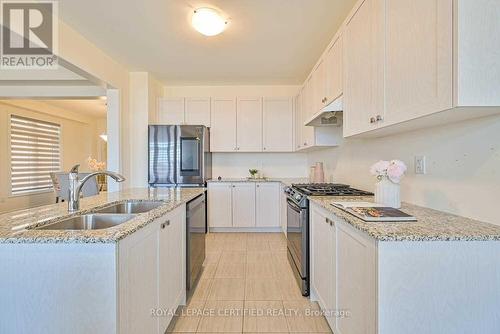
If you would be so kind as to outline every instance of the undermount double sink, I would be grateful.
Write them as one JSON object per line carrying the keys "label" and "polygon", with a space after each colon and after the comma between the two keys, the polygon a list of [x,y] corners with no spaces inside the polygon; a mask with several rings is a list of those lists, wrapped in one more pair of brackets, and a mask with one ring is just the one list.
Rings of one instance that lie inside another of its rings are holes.
{"label": "undermount double sink", "polygon": [[91,213],[82,215],[78,215],[63,219],[51,224],[35,228],[42,230],[93,230],[110,228],[119,225],[132,219],[138,214],[150,211],[164,204],[162,201],[127,201],[95,210]]}

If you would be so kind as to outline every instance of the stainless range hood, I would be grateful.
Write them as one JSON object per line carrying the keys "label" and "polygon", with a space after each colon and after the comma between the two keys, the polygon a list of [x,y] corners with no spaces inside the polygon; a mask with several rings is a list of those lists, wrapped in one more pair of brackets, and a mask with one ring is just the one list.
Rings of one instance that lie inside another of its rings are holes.
{"label": "stainless range hood", "polygon": [[343,106],[342,99],[342,95],[336,99],[326,106],[321,110],[310,118],[310,119],[306,121],[304,125],[309,126],[342,126]]}

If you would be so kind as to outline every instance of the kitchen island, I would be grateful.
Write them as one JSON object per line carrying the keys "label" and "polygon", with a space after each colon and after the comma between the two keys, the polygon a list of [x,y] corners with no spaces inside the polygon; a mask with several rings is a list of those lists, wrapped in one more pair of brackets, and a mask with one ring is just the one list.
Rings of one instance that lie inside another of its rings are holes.
{"label": "kitchen island", "polygon": [[372,197],[357,198],[321,197],[310,197],[311,298],[318,301],[334,331],[343,334],[456,333],[500,333],[500,226],[486,223],[414,205],[403,203],[402,210],[416,217],[418,222],[366,222],[330,204],[335,201],[373,201]]}
{"label": "kitchen island", "polygon": [[[82,199],[80,211],[68,215],[66,202],[0,215],[0,312],[2,316],[0,323],[0,333],[164,333],[177,306],[185,302],[186,262],[186,211],[185,204],[205,192],[205,188],[177,188],[153,189],[142,188],[102,194]],[[88,230],[54,230],[40,229],[63,219],[88,214],[125,202],[155,202],[158,206],[149,211],[137,214],[127,221],[109,228]]]}

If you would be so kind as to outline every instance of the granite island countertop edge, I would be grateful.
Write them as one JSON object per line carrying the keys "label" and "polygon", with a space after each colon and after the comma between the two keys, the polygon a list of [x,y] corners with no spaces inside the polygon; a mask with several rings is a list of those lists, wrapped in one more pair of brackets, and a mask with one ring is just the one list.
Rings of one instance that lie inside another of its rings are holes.
{"label": "granite island countertop edge", "polygon": [[[155,220],[169,213],[203,193],[207,189],[201,188],[182,188],[162,189],[156,190],[152,196],[151,190],[146,188],[127,189],[122,191],[94,196],[82,199],[82,209],[77,212],[71,214],[66,211],[65,207],[68,203],[61,203],[7,213],[0,215],[0,244],[96,244],[116,243],[122,239],[146,226]],[[62,219],[72,216],[91,213],[96,210],[119,203],[127,201],[151,201],[149,200],[163,201],[164,204],[148,212],[139,214],[131,220],[110,228],[97,230],[37,230],[36,227],[50,224]],[[21,221],[16,225],[16,219]]]}

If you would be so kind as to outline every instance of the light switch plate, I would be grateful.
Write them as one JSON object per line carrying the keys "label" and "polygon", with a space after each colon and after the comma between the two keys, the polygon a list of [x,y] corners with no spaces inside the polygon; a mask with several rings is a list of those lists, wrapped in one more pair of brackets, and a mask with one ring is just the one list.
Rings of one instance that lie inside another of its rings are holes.
{"label": "light switch plate", "polygon": [[415,156],[415,174],[426,174],[426,157],[424,156]]}

